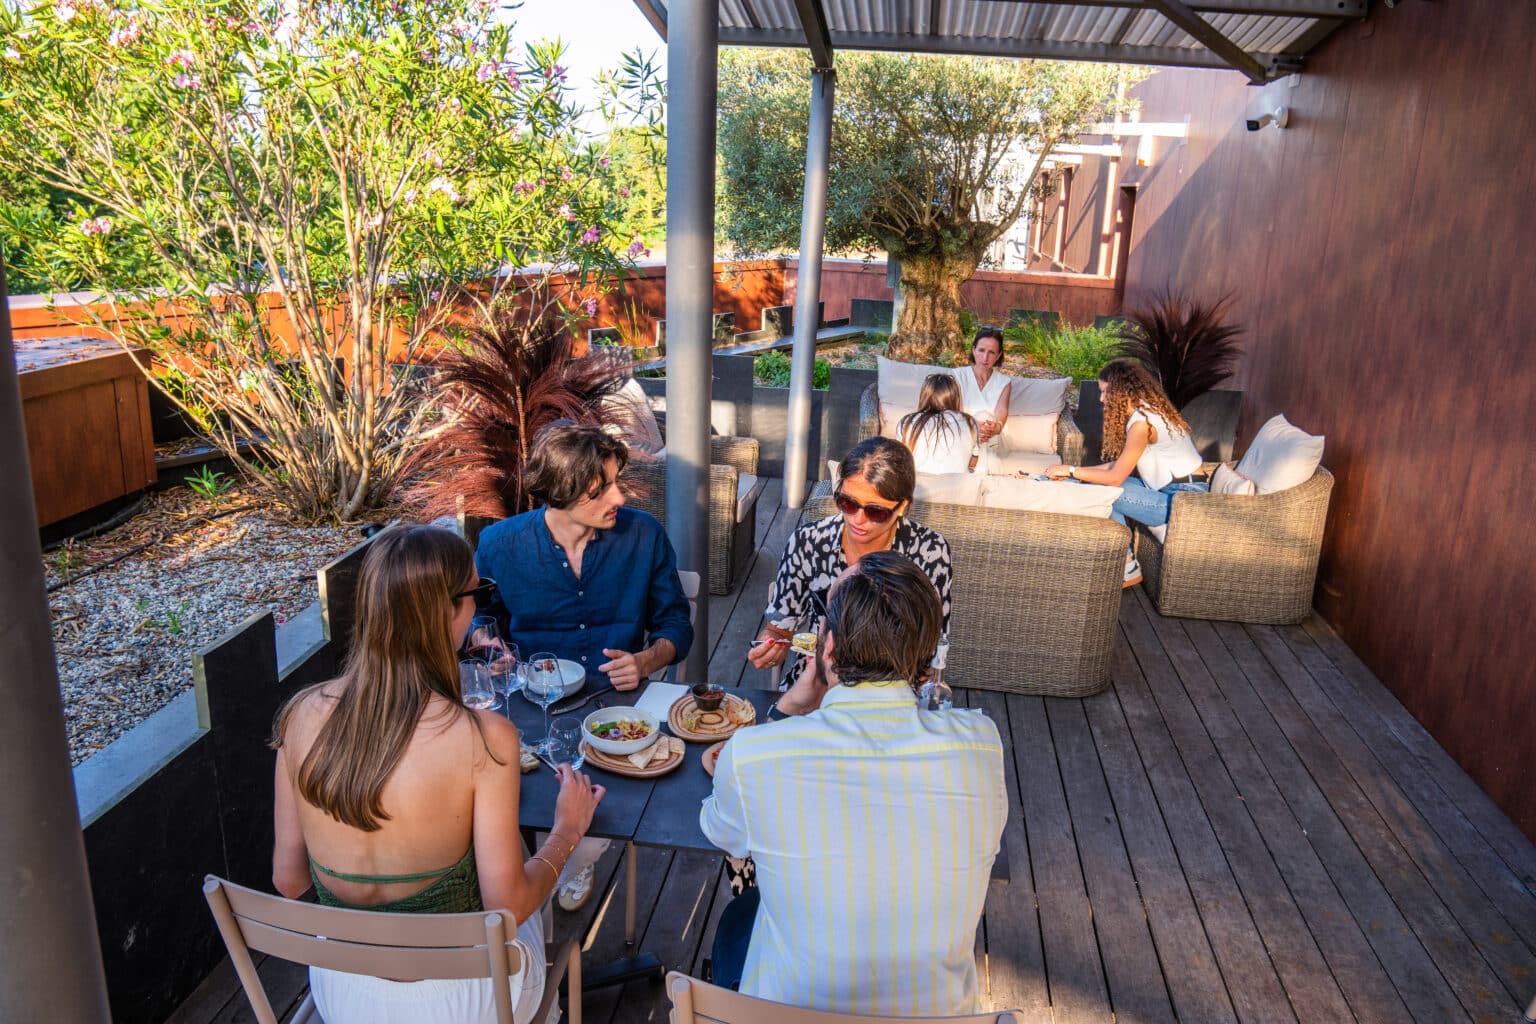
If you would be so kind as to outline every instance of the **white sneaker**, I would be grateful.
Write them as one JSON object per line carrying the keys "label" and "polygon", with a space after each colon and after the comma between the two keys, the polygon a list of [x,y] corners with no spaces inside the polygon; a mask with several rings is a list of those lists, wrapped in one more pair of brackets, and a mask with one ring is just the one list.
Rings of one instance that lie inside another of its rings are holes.
{"label": "white sneaker", "polygon": [[580,909],[590,897],[593,888],[595,872],[592,864],[577,873],[559,886],[556,902],[563,911],[572,912]]}
{"label": "white sneaker", "polygon": [[1138,560],[1132,557],[1125,563],[1124,578],[1122,588],[1128,588],[1141,582],[1143,577],[1140,565]]}

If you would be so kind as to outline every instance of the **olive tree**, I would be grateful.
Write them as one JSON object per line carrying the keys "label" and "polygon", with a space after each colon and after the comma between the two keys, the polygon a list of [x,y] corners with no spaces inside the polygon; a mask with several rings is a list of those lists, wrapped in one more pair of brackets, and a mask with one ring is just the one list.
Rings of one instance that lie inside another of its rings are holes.
{"label": "olive tree", "polygon": [[[965,351],[959,323],[961,285],[974,274],[990,246],[1014,224],[1031,200],[1043,161],[1052,148],[1116,108],[1131,69],[1100,64],[841,52],[838,56],[825,245],[831,251],[882,250],[901,261],[902,306],[891,341],[892,354],[924,360]],[[793,249],[798,243],[811,68],[804,54],[781,51],[723,50],[720,74],[720,135],[724,235],[742,252],[760,253]],[[1026,174],[1004,173],[1017,161],[1025,161]]]}
{"label": "olive tree", "polygon": [[[36,276],[61,275],[96,282],[103,292],[92,304],[57,307],[143,353],[145,373],[269,496],[301,519],[350,520],[391,500],[417,441],[437,427],[432,388],[406,386],[419,362],[511,290],[581,316],[585,295],[623,269],[633,241],[620,231],[625,193],[599,135],[583,134],[584,113],[572,103],[557,46],[518,45],[492,0],[50,0],[0,6],[0,170],[75,197],[68,222],[39,218],[26,247]],[[654,69],[635,57],[611,75],[602,114],[656,127],[660,119]]]}

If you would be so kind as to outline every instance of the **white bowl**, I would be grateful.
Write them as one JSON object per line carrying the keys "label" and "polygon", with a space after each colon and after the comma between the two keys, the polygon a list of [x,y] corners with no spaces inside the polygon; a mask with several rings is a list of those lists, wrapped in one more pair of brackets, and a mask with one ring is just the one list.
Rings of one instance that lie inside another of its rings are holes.
{"label": "white bowl", "polygon": [[[598,751],[621,756],[632,754],[644,749],[655,743],[660,734],[660,721],[653,713],[638,708],[622,706],[616,706],[597,710],[588,715],[583,723],[583,739]],[[595,736],[591,731],[593,726],[626,719],[642,721],[650,726],[649,735],[638,739],[618,741]]]}
{"label": "white bowl", "polygon": [[[558,659],[562,683],[562,693],[554,703],[564,700],[580,690],[584,686],[585,678],[585,670],[579,663],[565,659]],[[534,703],[538,703],[532,696],[529,690],[525,688],[522,692],[524,697]]]}

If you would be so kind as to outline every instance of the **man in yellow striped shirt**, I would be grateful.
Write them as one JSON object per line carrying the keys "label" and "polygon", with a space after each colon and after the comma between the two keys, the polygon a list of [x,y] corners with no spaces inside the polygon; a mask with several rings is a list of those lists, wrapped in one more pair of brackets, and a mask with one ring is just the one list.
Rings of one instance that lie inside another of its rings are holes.
{"label": "man in yellow striped shirt", "polygon": [[883,551],[862,557],[833,587],[815,665],[780,701],[775,711],[787,719],[736,733],[718,759],[712,796],[703,804],[700,826],[713,843],[733,856],[754,858],[758,883],[726,908],[715,943],[714,979],[753,996],[804,1007],[870,1015],[949,1016],[981,1010],[974,952],[976,931],[1007,813],[1001,742],[995,724],[977,711],[919,711],[914,694],[941,634],[942,613],[935,586],[906,558]]}

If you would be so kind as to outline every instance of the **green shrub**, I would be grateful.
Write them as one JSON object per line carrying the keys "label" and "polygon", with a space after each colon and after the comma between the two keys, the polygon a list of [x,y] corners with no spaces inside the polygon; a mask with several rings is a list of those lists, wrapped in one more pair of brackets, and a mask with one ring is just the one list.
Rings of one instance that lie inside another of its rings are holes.
{"label": "green shrub", "polygon": [[[784,350],[772,350],[757,356],[754,361],[754,382],[760,386],[775,387],[789,387],[791,373],[791,356]],[[824,390],[829,387],[830,377],[830,364],[825,358],[819,358],[815,360],[813,372],[813,389]]]}
{"label": "green shrub", "polygon": [[1032,359],[1062,376],[1077,379],[1095,378],[1105,364],[1117,354],[1116,350],[1121,341],[1113,326],[1101,328],[1090,326],[1076,327],[1068,324],[1056,329],[1026,322],[1008,329],[1005,336],[1014,340],[1009,349],[1020,349]]}

